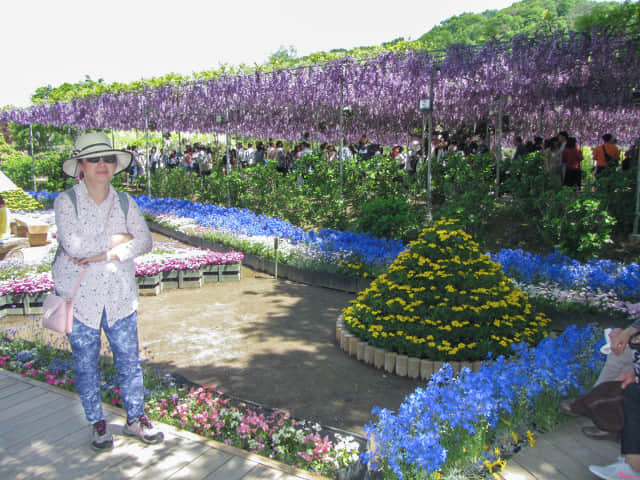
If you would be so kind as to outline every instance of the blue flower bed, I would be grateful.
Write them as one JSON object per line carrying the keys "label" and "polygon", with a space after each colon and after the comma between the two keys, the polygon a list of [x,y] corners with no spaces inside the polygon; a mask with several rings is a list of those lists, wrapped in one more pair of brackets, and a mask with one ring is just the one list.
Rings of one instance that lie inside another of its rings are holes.
{"label": "blue flower bed", "polygon": [[601,333],[592,327],[581,328],[569,327],[560,337],[544,339],[535,349],[522,344],[515,346],[516,356],[509,359],[500,356],[495,362],[484,364],[475,374],[465,367],[456,379],[448,363],[438,373],[433,375],[427,386],[407,396],[397,412],[376,408],[372,412],[377,417],[375,423],[366,426],[367,436],[375,442],[376,450],[363,454],[363,461],[386,464],[400,479],[408,472],[418,470],[426,476],[451,466],[447,445],[462,449],[466,442],[465,453],[473,455],[473,438],[480,435],[483,443],[491,438],[491,431],[496,429],[501,419],[509,418],[512,429],[516,412],[530,412],[539,409],[538,399],[547,394],[554,397],[553,409],[557,411],[557,399],[576,391],[584,391],[584,381],[590,378],[590,373],[599,370],[602,364],[602,356],[599,352]]}
{"label": "blue flower bed", "polygon": [[585,264],[557,252],[547,255],[536,255],[519,250],[504,249],[496,254],[489,254],[492,259],[502,265],[505,274],[517,281],[530,284],[551,283],[566,289],[575,289],[586,288],[596,291],[613,291],[620,299],[635,300],[640,300],[640,267],[636,262],[626,265],[615,261],[594,259]]}
{"label": "blue flower bed", "polygon": [[375,265],[389,265],[405,247],[402,242],[378,238],[369,235],[326,229],[319,231],[306,231],[283,220],[256,214],[247,209],[229,208],[168,198],[154,198],[146,196],[140,196],[135,199],[143,211],[152,214],[171,214],[192,219],[197,223],[203,226],[215,228],[223,232],[252,236],[266,236],[284,238],[295,244],[306,244],[325,253],[339,251],[348,252]]}

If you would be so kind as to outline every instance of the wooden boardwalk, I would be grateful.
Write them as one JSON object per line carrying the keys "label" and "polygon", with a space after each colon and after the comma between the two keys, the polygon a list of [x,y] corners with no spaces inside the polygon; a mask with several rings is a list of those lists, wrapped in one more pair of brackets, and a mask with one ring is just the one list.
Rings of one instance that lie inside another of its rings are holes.
{"label": "wooden boardwalk", "polygon": [[[111,452],[98,454],[89,449],[90,431],[77,395],[0,369],[0,480],[43,479],[68,480],[93,479],[214,480],[320,480],[324,478],[160,423],[166,441],[160,445],[144,445],[133,439],[119,435],[125,419],[121,410],[104,405],[106,418],[115,438],[115,447]],[[619,444],[613,441],[589,439],[580,433],[581,426],[591,424],[588,420],[579,418],[561,425],[551,432],[539,435],[533,448],[527,447],[510,459],[501,475],[504,480],[595,480],[594,476],[588,471],[588,464],[608,465],[619,456]]]}
{"label": "wooden boardwalk", "polygon": [[536,444],[533,448],[526,447],[508,461],[507,466],[501,475],[506,480],[593,480],[597,479],[588,469],[588,464],[607,465],[614,462],[620,455],[619,443],[611,440],[595,440],[585,437],[581,432],[581,427],[593,424],[588,420],[581,417],[560,425],[550,432],[536,436]]}
{"label": "wooden boardwalk", "polygon": [[163,424],[158,425],[165,434],[165,442],[160,445],[145,445],[132,438],[119,435],[125,420],[122,411],[105,405],[104,411],[110,430],[114,434],[115,448],[110,452],[97,454],[90,449],[90,430],[77,395],[0,369],[0,479],[45,479],[68,480],[91,479],[116,479],[228,480],[320,480],[325,478],[168,426]]}

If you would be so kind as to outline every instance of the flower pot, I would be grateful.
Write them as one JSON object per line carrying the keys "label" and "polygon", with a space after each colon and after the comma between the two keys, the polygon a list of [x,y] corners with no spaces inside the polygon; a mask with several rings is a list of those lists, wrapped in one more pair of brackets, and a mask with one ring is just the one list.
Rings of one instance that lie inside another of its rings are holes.
{"label": "flower pot", "polygon": [[482,366],[482,361],[476,361],[472,362],[472,371],[475,372],[479,371],[481,364]]}
{"label": "flower pot", "polygon": [[232,281],[241,279],[241,262],[219,265],[219,281]]}
{"label": "flower pot", "polygon": [[364,360],[364,352],[367,345],[367,342],[363,341],[359,341],[357,345],[356,358],[361,361]]}
{"label": "flower pot", "polygon": [[164,288],[200,288],[203,284],[203,275],[201,269],[195,269],[193,270],[172,270],[163,272],[162,280]]}
{"label": "flower pot", "polygon": [[374,348],[374,364],[375,368],[381,369],[384,368],[385,362],[385,355],[386,351],[381,348]]}
{"label": "flower pot", "polygon": [[404,377],[407,376],[408,370],[408,356],[406,355],[398,355],[396,359],[395,371],[396,375]]}
{"label": "flower pot", "polygon": [[25,315],[25,302],[28,306],[28,301],[25,293],[10,293],[5,295],[6,300],[6,304],[5,311],[6,315]]}
{"label": "flower pot", "polygon": [[411,378],[416,379],[420,377],[420,369],[421,359],[416,357],[409,357],[407,365],[407,376]]}
{"label": "flower pot", "polygon": [[394,373],[395,371],[396,360],[398,355],[394,352],[385,352],[384,369],[389,373]]}
{"label": "flower pot", "polygon": [[155,286],[159,284],[162,280],[162,273],[156,273],[158,274],[140,276],[136,277],[136,281],[139,287],[146,287],[150,288]]}
{"label": "flower pot", "polygon": [[205,274],[218,273],[220,269],[220,265],[216,264],[206,264],[201,267],[202,272]]}
{"label": "flower pot", "polygon": [[428,359],[421,359],[420,362],[420,378],[424,380],[429,380],[434,371],[433,368],[433,361],[432,361]]}
{"label": "flower pot", "polygon": [[438,373],[444,364],[446,362],[440,361],[433,361],[433,374]]}

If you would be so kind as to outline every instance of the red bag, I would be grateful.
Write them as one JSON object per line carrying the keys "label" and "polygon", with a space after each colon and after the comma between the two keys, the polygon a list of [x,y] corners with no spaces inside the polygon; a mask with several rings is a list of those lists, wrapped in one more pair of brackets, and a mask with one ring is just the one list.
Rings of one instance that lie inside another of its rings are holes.
{"label": "red bag", "polygon": [[43,302],[43,327],[62,333],[71,333],[73,324],[73,300],[71,299],[67,300],[57,295],[47,295]]}

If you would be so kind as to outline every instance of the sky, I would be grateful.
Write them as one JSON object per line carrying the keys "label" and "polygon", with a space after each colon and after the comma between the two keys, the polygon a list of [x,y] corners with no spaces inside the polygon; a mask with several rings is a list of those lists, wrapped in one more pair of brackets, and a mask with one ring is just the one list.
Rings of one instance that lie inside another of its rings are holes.
{"label": "sky", "polygon": [[85,0],[10,0],[2,6],[3,25],[0,30],[3,70],[0,80],[0,106],[11,105],[22,107],[30,104],[30,97],[38,87],[80,82],[88,75],[94,80],[102,79],[107,83],[118,82],[127,83],[145,78],[158,77],[172,72],[184,75],[217,68],[222,64],[262,64],[281,47],[293,47],[299,56],[332,49],[376,45],[398,38],[416,39],[447,18],[463,13],[505,8],[516,0],[326,0],[309,2],[304,0],[237,0],[233,1],[207,0],[110,0],[104,3]]}

